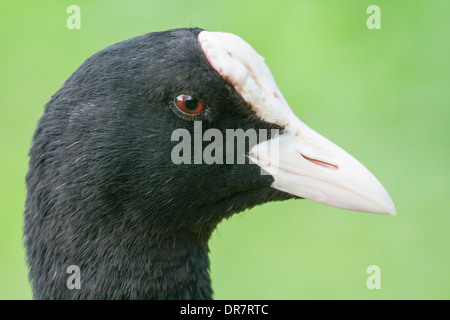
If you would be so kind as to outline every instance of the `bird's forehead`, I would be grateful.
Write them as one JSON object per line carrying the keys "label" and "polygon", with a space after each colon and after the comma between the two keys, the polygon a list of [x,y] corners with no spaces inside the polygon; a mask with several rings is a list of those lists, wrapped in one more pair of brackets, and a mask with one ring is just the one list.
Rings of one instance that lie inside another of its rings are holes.
{"label": "bird's forehead", "polygon": [[257,53],[249,44],[234,34],[219,32],[202,31],[198,36],[198,40],[202,49],[211,65],[222,77],[233,85],[236,90],[251,107],[261,119],[268,122],[277,124],[281,126],[286,126],[292,113],[284,98],[279,90],[269,69],[265,63],[264,58]]}

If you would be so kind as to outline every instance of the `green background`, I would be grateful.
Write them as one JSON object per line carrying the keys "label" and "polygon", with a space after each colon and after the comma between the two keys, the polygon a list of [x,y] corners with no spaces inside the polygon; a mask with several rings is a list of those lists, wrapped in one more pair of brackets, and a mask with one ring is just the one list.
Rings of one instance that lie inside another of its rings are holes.
{"label": "green background", "polygon": [[[450,95],[450,1],[260,1],[0,1],[0,299],[31,299],[22,237],[23,211],[26,192],[24,180],[27,169],[27,154],[35,126],[49,98],[85,59],[106,46],[140,34],[179,27],[197,26],[210,30],[232,32],[246,40],[265,58],[281,91],[295,112],[305,123],[349,152],[369,168],[388,190],[397,207],[397,217],[344,211],[305,200],[270,203],[235,216],[221,224],[211,240],[211,272],[216,299],[417,299],[450,299],[449,137]],[[366,7],[375,3],[381,7],[381,30],[368,30]],[[81,30],[68,30],[66,9],[72,3],[81,7]],[[366,268],[373,263],[381,268],[381,290],[368,290]]]}

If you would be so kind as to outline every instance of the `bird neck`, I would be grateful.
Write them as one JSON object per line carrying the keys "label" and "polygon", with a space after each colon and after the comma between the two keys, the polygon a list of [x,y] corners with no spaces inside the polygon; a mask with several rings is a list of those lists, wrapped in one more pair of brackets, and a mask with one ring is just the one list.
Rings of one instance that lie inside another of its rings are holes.
{"label": "bird neck", "polygon": [[[78,220],[62,223],[68,226],[63,234],[56,228],[45,228],[46,241],[40,244],[39,250],[29,249],[29,258],[31,262],[30,277],[34,279],[33,288],[34,298],[39,299],[212,299],[212,291],[209,273],[208,241],[210,236],[193,232],[195,226],[173,229],[168,226],[160,226],[156,228],[154,223],[150,225],[138,219],[127,219],[116,216],[95,217],[88,226]],[[69,271],[69,266],[75,265],[79,271],[79,287],[69,288],[69,283],[74,276]],[[45,250],[49,255],[40,254],[40,250]]]}
{"label": "bird neck", "polygon": [[[97,271],[101,271],[100,277],[94,280],[88,287],[106,288],[98,293],[100,298],[113,299],[212,299],[212,291],[209,273],[209,251],[207,239],[193,239],[192,235],[181,235],[172,230],[171,235],[156,234],[140,232],[135,234],[118,235],[116,244],[111,242],[109,248],[105,247],[102,257],[108,256],[112,258],[93,262],[97,267]],[[99,257],[98,253],[94,252],[93,257]],[[112,237],[108,237],[109,242]]]}
{"label": "bird neck", "polygon": [[114,255],[115,261],[121,261],[121,266],[110,264],[112,276],[106,280],[110,288],[107,292],[115,292],[124,299],[212,299],[212,291],[209,273],[209,259],[208,254],[209,250],[207,242],[183,242],[175,238],[167,242],[150,245],[133,246],[131,243],[123,246],[124,250],[122,258],[119,254]]}

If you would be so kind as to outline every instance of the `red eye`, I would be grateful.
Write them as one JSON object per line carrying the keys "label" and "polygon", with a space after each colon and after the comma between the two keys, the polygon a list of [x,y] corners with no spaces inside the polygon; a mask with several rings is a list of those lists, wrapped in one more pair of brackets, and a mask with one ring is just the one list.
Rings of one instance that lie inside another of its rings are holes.
{"label": "red eye", "polygon": [[190,115],[195,115],[203,111],[205,107],[204,103],[197,99],[189,95],[182,94],[178,96],[177,95],[175,102],[179,109],[184,113]]}

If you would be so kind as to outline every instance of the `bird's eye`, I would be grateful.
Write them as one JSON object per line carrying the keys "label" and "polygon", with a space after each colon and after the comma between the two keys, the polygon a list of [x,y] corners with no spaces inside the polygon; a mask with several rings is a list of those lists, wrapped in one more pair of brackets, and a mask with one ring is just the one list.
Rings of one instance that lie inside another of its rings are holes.
{"label": "bird's eye", "polygon": [[205,104],[201,101],[189,95],[183,94],[176,96],[175,103],[179,110],[180,110],[185,114],[194,116],[202,112],[205,108]]}

